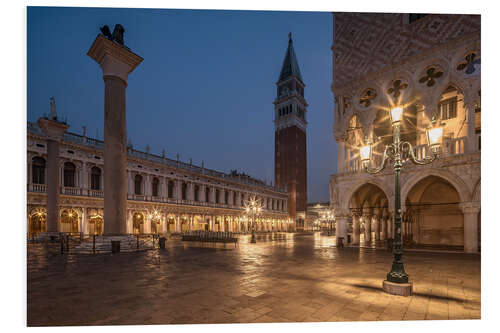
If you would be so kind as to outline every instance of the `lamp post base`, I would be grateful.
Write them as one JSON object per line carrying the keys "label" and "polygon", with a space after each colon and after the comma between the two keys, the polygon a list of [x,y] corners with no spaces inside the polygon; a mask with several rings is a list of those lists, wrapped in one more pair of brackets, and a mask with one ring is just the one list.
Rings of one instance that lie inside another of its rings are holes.
{"label": "lamp post base", "polygon": [[404,283],[396,283],[388,281],[389,280],[384,280],[383,283],[383,290],[388,293],[390,294],[404,296],[411,296],[413,292],[413,286],[412,282]]}
{"label": "lamp post base", "polygon": [[255,234],[252,234],[251,243],[256,243]]}

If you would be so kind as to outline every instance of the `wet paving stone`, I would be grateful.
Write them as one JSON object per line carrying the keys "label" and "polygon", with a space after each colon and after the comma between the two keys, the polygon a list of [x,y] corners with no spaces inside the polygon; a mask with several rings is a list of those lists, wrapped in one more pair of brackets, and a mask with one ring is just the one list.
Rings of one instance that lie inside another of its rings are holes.
{"label": "wet paving stone", "polygon": [[90,255],[84,254],[60,254],[58,248],[39,244],[28,244],[27,271],[27,326],[151,324],[241,323],[275,322],[352,321],[451,319],[480,319],[480,256],[454,253],[406,252],[404,258],[406,270],[414,284],[414,295],[410,297],[389,295],[382,291],[382,282],[391,266],[393,255],[383,250],[333,247],[333,238],[319,235],[301,235],[287,234],[285,239],[262,238],[257,244],[250,244],[244,238],[236,248],[216,248],[195,246],[169,239],[166,249],[132,253]]}

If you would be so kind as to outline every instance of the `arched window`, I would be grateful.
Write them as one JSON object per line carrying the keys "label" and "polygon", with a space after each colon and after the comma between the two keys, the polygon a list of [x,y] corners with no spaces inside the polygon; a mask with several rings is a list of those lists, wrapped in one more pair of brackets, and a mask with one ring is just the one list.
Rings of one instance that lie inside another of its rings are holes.
{"label": "arched window", "polygon": [[42,158],[37,156],[32,159],[32,183],[35,184],[45,184],[45,163],[46,165],[45,159]]}
{"label": "arched window", "polygon": [[187,198],[187,185],[186,183],[182,183],[182,200],[186,200]]}
{"label": "arched window", "polygon": [[143,179],[141,175],[137,174],[135,177],[134,181],[135,187],[135,192],[134,190],[135,195],[141,195],[142,193],[142,183]]}
{"label": "arched window", "polygon": [[156,197],[158,196],[159,184],[159,179],[156,177],[154,177],[152,183],[152,196]]}
{"label": "arched window", "polygon": [[233,192],[233,205],[237,205],[236,198],[236,192]]}
{"label": "arched window", "polygon": [[219,193],[220,193],[219,189],[216,189],[215,194],[215,201],[218,205],[219,201]]}
{"label": "arched window", "polygon": [[168,180],[168,198],[173,198],[174,187],[174,183],[171,179],[169,182]]}
{"label": "arched window", "polygon": [[199,201],[199,187],[200,186],[196,185],[194,187],[194,199],[195,201]]}
{"label": "arched window", "polygon": [[65,164],[64,162],[64,187],[75,187],[75,182],[76,168],[74,164],[70,162],[66,162]]}
{"label": "arched window", "polygon": [[228,204],[228,202],[229,194],[227,190],[225,190],[224,193],[224,204]]}
{"label": "arched window", "polygon": [[205,202],[209,202],[209,195],[210,189],[209,187],[205,187]]}
{"label": "arched window", "polygon": [[101,188],[100,184],[101,174],[101,169],[95,166],[91,168],[91,189],[94,190],[100,190]]}

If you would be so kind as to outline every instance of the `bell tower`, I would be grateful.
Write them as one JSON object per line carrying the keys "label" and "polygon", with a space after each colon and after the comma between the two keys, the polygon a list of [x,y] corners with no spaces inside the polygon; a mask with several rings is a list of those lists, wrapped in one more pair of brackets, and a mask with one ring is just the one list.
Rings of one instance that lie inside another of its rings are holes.
{"label": "bell tower", "polygon": [[293,46],[291,33],[289,33],[288,45],[279,78],[277,82],[277,97],[274,102],[275,146],[275,183],[277,187],[287,190],[289,194],[288,203],[288,214],[293,221],[295,229],[303,229],[307,204],[307,165],[306,142],[306,129],[307,125],[306,116],[308,105],[304,97],[304,91],[305,85],[302,78]]}

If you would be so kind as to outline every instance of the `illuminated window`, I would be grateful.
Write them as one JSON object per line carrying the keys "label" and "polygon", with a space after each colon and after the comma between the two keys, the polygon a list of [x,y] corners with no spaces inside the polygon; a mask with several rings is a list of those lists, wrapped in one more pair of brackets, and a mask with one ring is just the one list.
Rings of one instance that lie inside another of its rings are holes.
{"label": "illuminated window", "polygon": [[452,97],[442,101],[438,104],[438,108],[441,119],[444,120],[456,118],[457,114],[457,99],[456,97]]}

